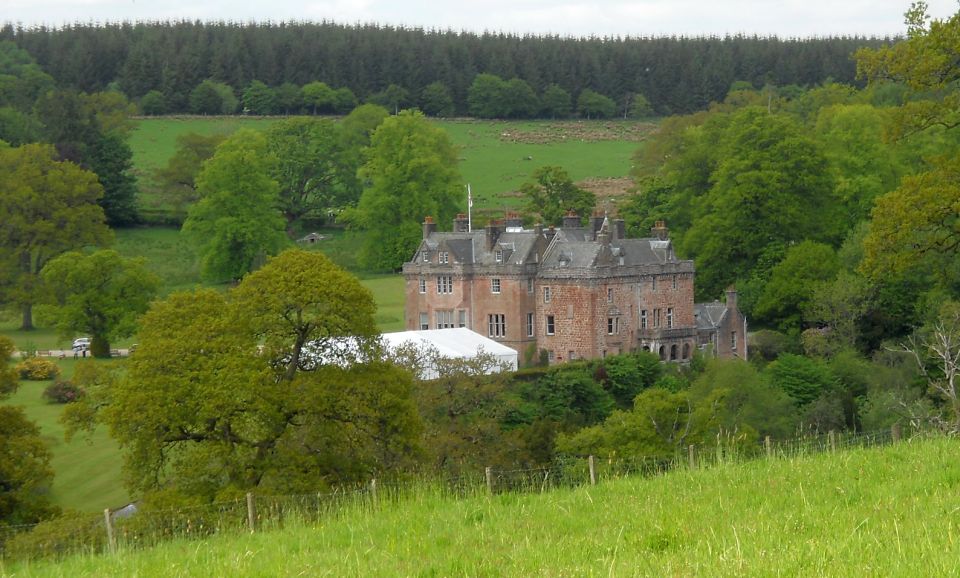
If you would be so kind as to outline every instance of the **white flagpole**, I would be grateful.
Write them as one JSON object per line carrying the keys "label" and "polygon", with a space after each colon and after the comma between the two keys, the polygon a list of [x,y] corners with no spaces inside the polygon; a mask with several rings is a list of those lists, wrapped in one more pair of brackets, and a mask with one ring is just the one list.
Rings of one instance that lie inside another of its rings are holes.
{"label": "white flagpole", "polygon": [[469,183],[467,184],[468,198],[468,232],[472,232],[472,208],[473,204],[471,187]]}

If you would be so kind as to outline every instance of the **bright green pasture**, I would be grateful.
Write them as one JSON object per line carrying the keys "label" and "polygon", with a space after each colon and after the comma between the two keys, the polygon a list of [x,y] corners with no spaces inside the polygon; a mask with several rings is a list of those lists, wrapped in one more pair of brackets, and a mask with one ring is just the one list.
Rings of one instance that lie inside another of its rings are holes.
{"label": "bright green pasture", "polygon": [[788,459],[763,460],[691,471],[677,471],[660,477],[601,480],[598,486],[523,495],[512,494],[456,500],[429,489],[396,501],[384,501],[377,510],[358,507],[317,523],[291,523],[282,531],[220,535],[204,542],[176,541],[145,551],[122,551],[114,556],[77,556],[59,564],[43,563],[6,569],[13,576],[726,576],[955,576],[960,552],[960,525],[957,520],[960,484],[960,441],[942,438],[888,447]]}
{"label": "bright green pasture", "polygon": [[278,118],[234,117],[164,117],[162,118],[146,118],[135,121],[135,127],[130,137],[129,143],[134,154],[133,163],[136,169],[142,174],[164,167],[176,149],[176,138],[182,134],[195,133],[207,135],[216,134],[228,135],[243,127],[261,130],[276,122]]}
{"label": "bright green pasture", "polygon": [[[544,166],[553,165],[563,167],[575,181],[593,178],[624,177],[629,174],[632,154],[641,146],[638,142],[619,140],[586,140],[578,138],[561,139],[547,138],[548,142],[513,142],[510,135],[515,135],[519,132],[548,135],[555,124],[549,121],[437,121],[438,125],[445,129],[460,148],[460,170],[466,183],[471,184],[476,208],[497,209],[518,206],[521,200],[510,193],[518,190],[521,184],[529,180],[536,169]],[[595,125],[602,128],[607,125],[616,125],[624,121],[582,121],[578,124]]]}
{"label": "bright green pasture", "polygon": [[[109,436],[104,426],[98,427],[91,437],[77,436],[68,443],[64,439],[64,429],[58,420],[65,405],[47,403],[42,396],[42,391],[52,382],[21,381],[17,393],[3,403],[23,407],[27,416],[40,427],[42,437],[53,456],[51,465],[55,473],[52,489],[52,499],[58,506],[84,511],[101,511],[106,507],[117,508],[129,502],[129,496],[121,482],[121,460],[119,447]],[[58,361],[63,377],[70,378],[77,362],[70,358]],[[86,361],[90,363],[111,363],[111,361]]]}
{"label": "bright green pasture", "polygon": [[[624,126],[638,124],[633,121],[566,121],[562,123],[547,121],[505,121],[445,120],[433,122],[447,131],[461,152],[460,170],[465,182],[471,184],[477,209],[497,209],[516,206],[520,201],[510,193],[519,188],[538,167],[550,165],[562,166],[577,181],[591,178],[624,177],[629,173],[632,155],[641,144],[633,140],[597,140],[590,137],[591,132],[615,132]],[[152,171],[164,166],[176,150],[176,136],[192,132],[203,134],[229,134],[241,127],[264,129],[276,122],[276,118],[261,119],[238,117],[167,117],[138,119],[129,142],[134,154],[133,161],[139,176],[144,180],[140,201],[146,206],[163,207],[149,187]],[[557,134],[567,129],[571,130],[569,139]],[[466,209],[466,194],[464,190],[463,204]],[[583,126],[591,127],[584,133]],[[528,135],[518,140],[517,135]]]}

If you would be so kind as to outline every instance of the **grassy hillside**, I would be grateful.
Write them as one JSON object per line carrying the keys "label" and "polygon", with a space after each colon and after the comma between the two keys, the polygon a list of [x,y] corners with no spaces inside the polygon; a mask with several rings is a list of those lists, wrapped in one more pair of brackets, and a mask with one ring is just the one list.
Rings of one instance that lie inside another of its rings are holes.
{"label": "grassy hillside", "polygon": [[930,576],[954,574],[960,549],[956,494],[960,483],[960,444],[955,439],[940,438],[877,449],[858,450],[789,459],[761,460],[694,471],[680,470],[660,477],[602,480],[598,486],[523,495],[511,494],[455,500],[434,490],[383,503],[376,509],[357,507],[314,523],[291,522],[282,531],[217,536],[204,542],[177,541],[144,551],[122,551],[116,556],[79,556],[58,564],[0,567],[0,573],[19,576],[181,576],[185,575],[276,576],[692,576]]}

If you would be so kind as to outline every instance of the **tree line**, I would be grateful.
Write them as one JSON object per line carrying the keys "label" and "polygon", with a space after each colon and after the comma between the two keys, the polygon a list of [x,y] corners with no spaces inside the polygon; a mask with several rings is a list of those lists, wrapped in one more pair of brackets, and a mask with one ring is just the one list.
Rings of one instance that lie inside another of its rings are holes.
{"label": "tree line", "polygon": [[[138,102],[149,94],[146,104],[149,110],[182,113],[197,110],[194,92],[205,80],[229,87],[235,99],[248,90],[268,87],[276,92],[277,114],[289,109],[294,90],[319,82],[340,91],[338,107],[351,95],[362,101],[461,115],[473,114],[469,92],[478,75],[489,74],[509,82],[522,80],[537,97],[550,101],[549,87],[556,87],[578,99],[585,90],[611,98],[619,112],[628,111],[636,95],[644,95],[657,115],[690,113],[722,99],[733,82],[743,79],[758,88],[766,84],[810,86],[829,80],[851,84],[858,82],[851,54],[860,47],[880,47],[891,39],[859,37],[788,39],[761,36],[580,38],[489,33],[482,34],[373,25],[343,25],[330,22],[249,23],[172,21],[143,23],[73,24],[59,28],[4,25],[0,30],[0,40],[9,40],[28,52],[62,87],[90,93],[115,88]],[[548,105],[528,116],[550,116],[556,112]]]}

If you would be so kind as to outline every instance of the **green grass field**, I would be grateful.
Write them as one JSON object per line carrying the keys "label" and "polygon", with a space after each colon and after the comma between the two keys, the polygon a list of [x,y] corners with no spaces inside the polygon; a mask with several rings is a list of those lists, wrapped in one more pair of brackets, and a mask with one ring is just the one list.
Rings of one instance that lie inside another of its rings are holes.
{"label": "green grass field", "polygon": [[39,563],[0,569],[11,576],[661,576],[955,576],[960,550],[957,491],[960,486],[960,442],[951,438],[937,438],[878,449],[862,449],[787,459],[760,460],[699,470],[680,470],[658,477],[603,480],[597,485],[537,494],[483,495],[457,500],[437,490],[424,490],[399,499],[382,501],[377,509],[356,506],[313,523],[289,521],[285,529],[257,533],[225,534],[203,541],[176,541],[146,550],[122,550],[115,556],[75,556],[59,564]]}
{"label": "green grass field", "polygon": [[[129,502],[129,495],[121,483],[121,462],[119,446],[109,436],[105,428],[99,427],[91,437],[75,436],[69,443],[64,440],[64,428],[58,421],[64,405],[46,403],[41,394],[49,382],[21,381],[18,391],[5,404],[23,407],[27,416],[40,427],[42,437],[53,455],[51,465],[55,472],[51,495],[53,502],[62,507],[91,512],[101,511],[106,507],[116,508]],[[57,360],[63,376],[69,379],[77,362],[72,359]],[[105,361],[86,361],[98,363]]]}
{"label": "green grass field", "polygon": [[[631,157],[641,144],[637,140],[653,126],[633,121],[510,121],[436,120],[436,124],[446,130],[461,152],[460,170],[465,182],[471,184],[477,210],[498,210],[517,206],[520,200],[510,193],[517,190],[538,167],[549,165],[557,165],[565,168],[574,180],[628,176],[631,164]],[[137,175],[145,183],[140,200],[144,205],[158,207],[164,205],[153,197],[149,187],[152,172],[164,166],[175,151],[177,135],[193,132],[200,134],[228,134],[242,127],[264,129],[277,120],[236,117],[208,118],[196,117],[178,118],[146,118],[138,120],[130,139]],[[462,205],[466,208],[466,191]]]}

